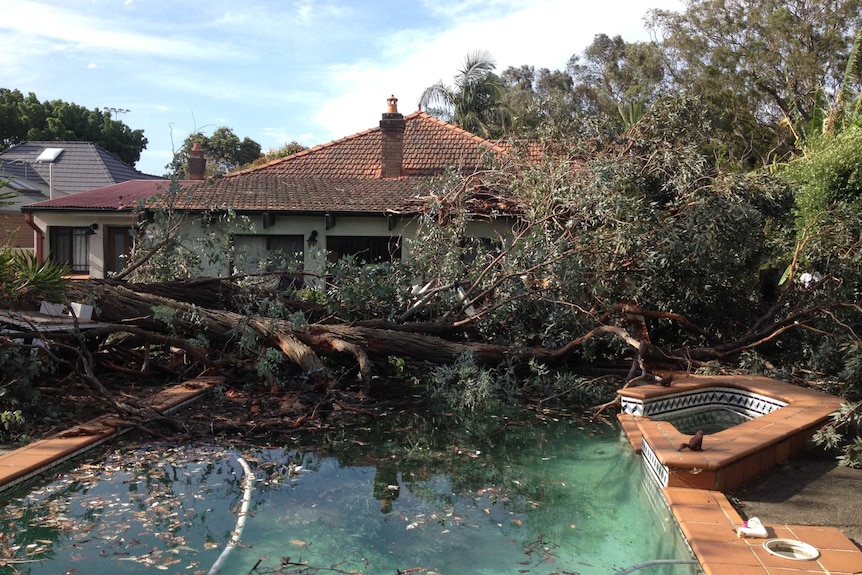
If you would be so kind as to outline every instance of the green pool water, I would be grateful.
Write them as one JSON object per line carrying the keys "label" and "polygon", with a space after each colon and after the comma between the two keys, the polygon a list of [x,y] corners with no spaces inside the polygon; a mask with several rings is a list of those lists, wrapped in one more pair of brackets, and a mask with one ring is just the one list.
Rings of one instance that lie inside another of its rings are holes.
{"label": "green pool water", "polygon": [[672,413],[662,416],[651,417],[653,419],[671,422],[679,432],[691,436],[701,429],[706,435],[717,433],[751,420],[749,416],[728,408],[718,407],[705,407],[700,409],[679,413]]}
{"label": "green pool water", "polygon": [[[644,477],[641,464],[613,426],[589,427],[580,422],[560,417],[529,416],[520,421],[492,417],[479,428],[454,425],[446,432],[432,422],[351,430],[330,436],[318,435],[308,442],[289,439],[282,445],[179,445],[119,446],[95,460],[56,473],[54,478],[5,496],[0,514],[0,573],[65,574],[209,573],[233,535],[244,491],[244,471],[237,458],[245,459],[256,478],[240,543],[220,563],[221,574],[342,573],[384,574],[427,573],[444,575],[549,573],[612,574],[636,563],[659,559],[691,559],[656,489]],[[675,565],[646,568],[639,573],[695,573],[695,567]]]}

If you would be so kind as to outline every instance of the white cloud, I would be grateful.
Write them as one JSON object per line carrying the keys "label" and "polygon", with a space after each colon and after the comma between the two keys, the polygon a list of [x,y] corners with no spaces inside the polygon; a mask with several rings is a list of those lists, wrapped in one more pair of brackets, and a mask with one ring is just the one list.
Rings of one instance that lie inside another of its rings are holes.
{"label": "white cloud", "polygon": [[[537,68],[564,69],[571,56],[580,53],[593,41],[595,34],[621,35],[627,41],[649,40],[642,21],[647,9],[640,0],[607,0],[600,4],[562,0],[487,2],[483,0],[442,2],[430,0],[424,4],[436,14],[460,18],[469,10],[480,10],[485,18],[462,18],[440,32],[413,29],[400,31],[381,40],[381,57],[373,62],[364,60],[328,67],[327,74],[331,97],[321,105],[314,118],[333,138],[351,134],[375,125],[385,107],[385,99],[393,92],[399,99],[399,111],[406,114],[415,111],[422,91],[438,80],[450,85],[468,52],[486,50],[495,58],[498,73],[511,66],[531,65]],[[681,8],[681,0],[652,0],[650,7]],[[501,5],[516,6],[517,11],[497,10]],[[486,17],[495,12],[505,15],[495,18]]]}
{"label": "white cloud", "polygon": [[146,56],[201,58],[214,59],[236,57],[233,53],[211,42],[181,38],[160,37],[136,32],[123,25],[121,20],[83,16],[80,12],[57,5],[22,0],[3,6],[3,21],[0,27],[9,42],[10,34],[14,38],[20,37],[39,38],[54,45],[55,50],[61,47],[85,51],[111,51]]}

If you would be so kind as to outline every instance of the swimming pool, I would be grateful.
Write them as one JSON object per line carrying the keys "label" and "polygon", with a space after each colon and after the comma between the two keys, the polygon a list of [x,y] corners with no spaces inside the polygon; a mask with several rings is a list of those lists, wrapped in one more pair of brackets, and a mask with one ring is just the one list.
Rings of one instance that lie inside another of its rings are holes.
{"label": "swimming pool", "polygon": [[[501,419],[487,426],[491,434],[464,427],[459,433],[430,431],[422,443],[400,428],[355,430],[336,439],[317,437],[316,448],[305,445],[253,446],[179,445],[121,446],[106,453],[103,459],[65,470],[63,475],[8,495],[2,508],[0,552],[7,565],[0,572],[88,574],[151,573],[153,569],[175,573],[209,573],[234,533],[243,492],[244,471],[238,459],[246,460],[255,478],[241,543],[223,560],[219,573],[394,573],[485,574],[548,573],[611,574],[633,564],[656,559],[691,559],[684,541],[652,483],[644,480],[642,465],[614,427],[589,427],[568,418],[538,417],[509,425]],[[692,566],[665,566],[644,572],[692,573]]]}
{"label": "swimming pool", "polygon": [[710,406],[687,411],[671,412],[656,416],[652,416],[653,420],[668,421],[682,434],[691,435],[702,429],[706,435],[717,433],[750,420],[753,418],[741,412],[726,407],[716,406]]}

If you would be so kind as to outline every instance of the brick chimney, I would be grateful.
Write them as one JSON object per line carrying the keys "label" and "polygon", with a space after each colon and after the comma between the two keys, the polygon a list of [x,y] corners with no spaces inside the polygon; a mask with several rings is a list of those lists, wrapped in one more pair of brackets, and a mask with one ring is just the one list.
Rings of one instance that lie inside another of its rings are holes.
{"label": "brick chimney", "polygon": [[406,124],[403,115],[397,112],[397,99],[394,95],[387,99],[387,110],[382,116],[380,123],[382,140],[381,157],[381,178],[396,178],[402,176],[403,158],[403,138]]}
{"label": "brick chimney", "polygon": [[205,180],[206,160],[200,143],[195,143],[188,157],[188,171],[190,180]]}

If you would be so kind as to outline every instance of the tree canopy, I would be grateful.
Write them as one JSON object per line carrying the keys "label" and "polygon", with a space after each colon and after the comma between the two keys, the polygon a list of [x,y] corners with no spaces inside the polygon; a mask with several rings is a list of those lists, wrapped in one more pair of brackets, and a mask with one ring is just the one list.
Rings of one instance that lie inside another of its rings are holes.
{"label": "tree canopy", "polygon": [[188,136],[179,150],[175,152],[172,161],[166,167],[169,171],[168,176],[183,179],[188,176],[188,157],[195,143],[200,144],[204,151],[207,162],[207,175],[214,175],[225,174],[243,166],[250,164],[261,157],[261,145],[247,137],[240,139],[231,128],[223,126],[216,129],[209,137],[200,132],[196,132]]}
{"label": "tree canopy", "polygon": [[123,122],[113,119],[110,109],[87,109],[79,105],[58,100],[40,102],[34,93],[29,93],[26,97],[18,90],[0,88],[0,150],[25,141],[87,141],[97,144],[127,164],[134,166],[148,143],[142,130],[133,130]]}
{"label": "tree canopy", "polygon": [[502,105],[503,85],[499,78],[493,73],[496,67],[494,60],[488,52],[470,52],[465,58],[463,66],[455,76],[454,86],[448,86],[440,81],[431,86],[424,91],[420,100],[421,106],[431,114],[445,121],[456,123],[466,130],[487,138],[499,137],[506,131],[509,123],[508,110]]}

